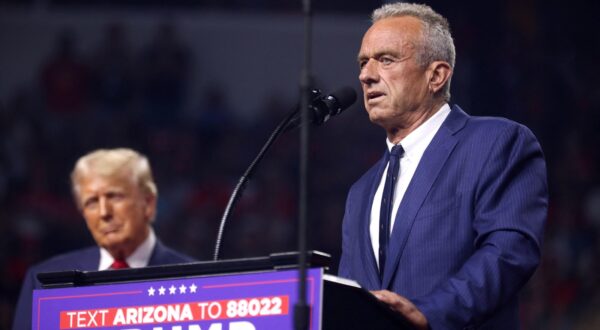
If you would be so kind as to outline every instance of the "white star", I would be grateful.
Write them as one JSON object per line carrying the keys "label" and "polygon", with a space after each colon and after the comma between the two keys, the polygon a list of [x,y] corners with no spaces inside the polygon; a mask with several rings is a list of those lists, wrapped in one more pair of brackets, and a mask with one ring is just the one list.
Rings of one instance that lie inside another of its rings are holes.
{"label": "white star", "polygon": [[197,286],[193,283],[190,287],[189,285],[190,293],[195,293],[197,288]]}
{"label": "white star", "polygon": [[156,290],[152,287],[151,286],[148,290],[148,295],[150,296],[154,296],[154,294]]}
{"label": "white star", "polygon": [[186,286],[182,284],[179,288],[179,293],[181,294],[185,294],[187,289],[187,287]]}
{"label": "white star", "polygon": [[173,285],[172,284],[170,288],[169,286],[169,294],[173,295],[174,294],[176,293],[176,287]]}
{"label": "white star", "polygon": [[166,290],[162,285],[159,289],[159,295],[163,295],[165,294],[165,290]]}

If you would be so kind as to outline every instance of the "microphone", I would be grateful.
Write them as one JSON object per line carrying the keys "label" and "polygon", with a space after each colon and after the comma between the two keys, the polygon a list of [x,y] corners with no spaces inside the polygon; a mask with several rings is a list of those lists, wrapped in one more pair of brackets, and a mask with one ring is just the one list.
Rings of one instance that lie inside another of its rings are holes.
{"label": "microphone", "polygon": [[[235,205],[239,199],[244,189],[246,184],[254,172],[255,169],[276,139],[283,133],[300,125],[300,105],[282,120],[272,133],[256,157],[239,180],[231,195],[221,219],[217,235],[213,257],[214,262],[219,259],[222,240],[226,223]],[[311,90],[311,101],[309,105],[310,121],[315,124],[320,125],[329,120],[329,118],[339,114],[352,105],[356,100],[357,96],[355,91],[350,87],[343,87],[328,95],[322,96],[320,90],[316,89]]]}
{"label": "microphone", "polygon": [[[309,106],[309,116],[310,122],[316,125],[321,125],[329,120],[333,116],[338,115],[356,102],[357,95],[354,89],[345,85],[328,95],[323,96],[318,89],[313,89],[311,92],[313,98]],[[291,119],[285,129],[285,131],[298,127],[301,123],[301,118],[297,109],[295,116]]]}
{"label": "microphone", "polygon": [[352,105],[357,100],[357,95],[353,88],[345,86],[322,98],[318,98],[311,103],[310,107],[312,111],[312,122],[315,124],[320,125],[329,120],[333,116],[338,115]]}

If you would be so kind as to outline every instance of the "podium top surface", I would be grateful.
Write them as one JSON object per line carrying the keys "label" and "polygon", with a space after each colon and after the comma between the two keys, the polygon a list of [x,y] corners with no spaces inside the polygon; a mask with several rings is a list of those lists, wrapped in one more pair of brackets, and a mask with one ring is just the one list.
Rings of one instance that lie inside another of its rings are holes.
{"label": "podium top surface", "polygon": [[[215,261],[207,261],[126,269],[98,271],[69,270],[65,271],[41,273],[36,276],[41,283],[43,288],[83,286],[102,284],[169,278],[248,272],[297,268],[298,262],[298,252],[284,252],[282,253],[274,253],[267,256],[237,259],[230,259]],[[331,263],[331,255],[318,251],[307,251],[307,266],[328,268]]]}

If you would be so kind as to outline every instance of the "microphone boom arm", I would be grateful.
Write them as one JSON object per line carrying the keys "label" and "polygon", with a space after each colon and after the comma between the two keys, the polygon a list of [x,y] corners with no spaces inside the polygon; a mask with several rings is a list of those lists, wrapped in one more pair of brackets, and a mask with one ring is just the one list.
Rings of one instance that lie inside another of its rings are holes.
{"label": "microphone boom arm", "polygon": [[280,135],[290,129],[288,126],[291,121],[298,113],[298,109],[295,109],[288,114],[277,126],[261,149],[260,151],[253,161],[239,180],[231,195],[221,219],[217,236],[213,257],[213,261],[218,261],[220,253],[220,248],[226,223],[234,206],[239,199],[248,181],[253,174],[256,167],[274,142]]}
{"label": "microphone boom arm", "polygon": [[[254,172],[256,167],[274,142],[280,135],[301,125],[300,111],[301,107],[299,106],[288,114],[277,126],[261,149],[256,157],[239,180],[231,195],[220,222],[213,257],[214,262],[219,259],[221,245],[225,226],[231,212],[241,195],[247,183]],[[349,87],[344,87],[329,95],[322,96],[320,90],[314,89],[310,90],[312,100],[309,103],[310,116],[309,121],[316,125],[320,125],[327,121],[330,116],[337,115],[354,103],[356,99],[356,93]]]}

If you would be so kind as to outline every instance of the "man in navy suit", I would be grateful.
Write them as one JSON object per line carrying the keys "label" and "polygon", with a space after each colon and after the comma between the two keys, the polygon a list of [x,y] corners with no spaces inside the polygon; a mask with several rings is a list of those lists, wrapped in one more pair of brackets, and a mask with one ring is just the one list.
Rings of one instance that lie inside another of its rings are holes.
{"label": "man in navy suit", "polygon": [[26,274],[15,313],[13,330],[31,329],[32,293],[34,289],[38,289],[42,286],[36,277],[37,273],[75,269],[82,270],[101,270],[127,268],[135,268],[155,265],[181,263],[193,261],[190,257],[181,254],[163,245],[154,234],[151,224],[155,216],[158,192],[153,178],[148,160],[142,155],[130,149],[102,149],[90,153],[79,159],[71,175],[72,188],[76,202],[97,245],[56,256],[30,268]]}
{"label": "man in navy suit", "polygon": [[365,106],[371,121],[385,129],[387,136],[387,149],[383,157],[352,186],[348,195],[343,223],[342,254],[339,270],[340,276],[354,279],[419,329],[515,329],[519,328],[518,309],[518,293],[534,272],[539,262],[548,202],[545,161],[539,144],[529,129],[506,119],[469,116],[456,105],[450,107],[450,83],[455,61],[455,51],[447,20],[426,5],[396,3],[383,6],[373,12],[373,23],[364,36],[358,57]]}

